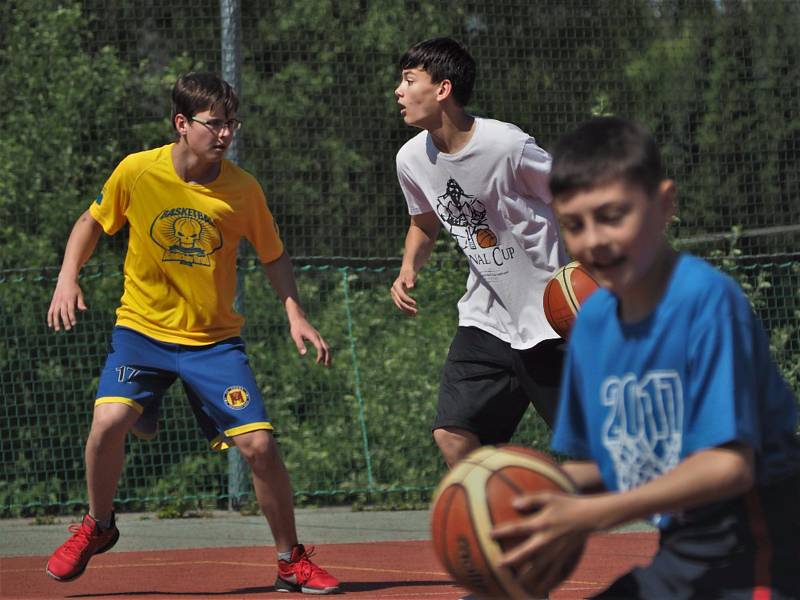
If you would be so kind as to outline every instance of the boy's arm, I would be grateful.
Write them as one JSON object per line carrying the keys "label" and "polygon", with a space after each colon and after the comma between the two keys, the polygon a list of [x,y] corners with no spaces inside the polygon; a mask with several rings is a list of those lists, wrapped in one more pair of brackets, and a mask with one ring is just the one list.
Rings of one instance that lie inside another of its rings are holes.
{"label": "boy's arm", "polygon": [[434,211],[412,215],[411,220],[405,241],[403,258],[400,271],[390,290],[393,301],[399,310],[410,316],[415,316],[418,310],[416,301],[408,294],[408,290],[414,288],[417,275],[430,256],[440,229],[440,222]]}
{"label": "boy's arm", "polygon": [[60,331],[63,323],[64,330],[70,330],[77,323],[76,308],[82,312],[87,309],[81,288],[78,283],[78,277],[80,270],[92,255],[103,230],[101,225],[92,216],[87,209],[77,220],[68,239],[61,267],[56,285],[47,314],[47,325],[56,331]]}
{"label": "boy's arm", "polygon": [[673,469],[643,485],[621,494],[608,494],[606,500],[608,504],[604,510],[599,496],[597,530],[606,529],[655,514],[689,509],[740,495],[752,488],[755,480],[754,455],[752,447],[736,442],[699,451],[689,456]]}
{"label": "boy's arm", "polygon": [[695,452],[668,472],[640,486],[624,492],[577,496],[555,493],[542,493],[519,496],[512,504],[521,512],[536,512],[513,523],[496,528],[492,534],[494,538],[524,537],[528,539],[503,556],[502,565],[519,565],[543,554],[549,546],[562,537],[581,539],[593,532],[609,529],[627,522],[656,514],[692,508],[733,497],[744,493],[754,485],[754,458],[752,448],[740,443],[732,443]]}
{"label": "boy's arm", "polygon": [[307,351],[305,344],[306,340],[310,341],[316,349],[316,363],[329,367],[331,363],[331,354],[328,345],[319,333],[307,320],[299,300],[299,296],[291,260],[285,251],[280,257],[270,263],[263,263],[264,270],[270,282],[280,299],[286,312],[290,328],[290,334],[300,354],[305,355]]}

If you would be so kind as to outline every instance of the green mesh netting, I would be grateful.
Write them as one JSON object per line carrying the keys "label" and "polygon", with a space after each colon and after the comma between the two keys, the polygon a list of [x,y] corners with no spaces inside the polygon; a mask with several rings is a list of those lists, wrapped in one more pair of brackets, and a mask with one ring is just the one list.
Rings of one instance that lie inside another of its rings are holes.
{"label": "green mesh netting", "polygon": [[[242,290],[249,352],[299,498],[315,503],[425,496],[444,471],[429,434],[441,365],[456,324],[455,304],[467,276],[454,248],[442,240],[434,265],[422,272],[418,293],[423,311],[416,320],[399,317],[388,297],[409,220],[394,172],[394,154],[415,132],[401,123],[393,94],[398,77],[396,61],[409,44],[434,35],[453,35],[468,44],[480,67],[471,111],[521,125],[546,149],[567,129],[595,114],[619,114],[640,120],[655,133],[679,190],[679,220],[672,229],[678,246],[706,257],[741,281],[771,335],[774,353],[794,390],[800,389],[800,3],[787,0],[674,0],[434,2],[384,0],[278,0],[242,2],[235,15],[242,28],[238,41],[243,127],[237,148],[241,163],[262,182],[295,264],[308,315],[335,348],[335,366],[327,371],[296,355],[274,294],[249,257],[242,258]],[[102,241],[81,279],[90,308],[72,333],[54,335],[43,321],[69,230],[118,161],[127,153],[169,141],[169,92],[177,74],[189,69],[222,70],[224,35],[221,11],[233,1],[84,0],[13,0],[0,5],[0,96],[5,99],[0,125],[6,134],[0,149],[0,380],[4,399],[0,408],[0,514],[69,511],[85,504],[83,452],[96,385],[122,285],[120,266],[126,242],[124,233]],[[130,439],[126,469],[117,494],[120,508],[216,506],[248,502],[250,489],[234,459],[208,451],[178,385],[170,391],[159,437],[150,443]],[[517,440],[545,448],[548,433],[532,413],[519,431]]]}

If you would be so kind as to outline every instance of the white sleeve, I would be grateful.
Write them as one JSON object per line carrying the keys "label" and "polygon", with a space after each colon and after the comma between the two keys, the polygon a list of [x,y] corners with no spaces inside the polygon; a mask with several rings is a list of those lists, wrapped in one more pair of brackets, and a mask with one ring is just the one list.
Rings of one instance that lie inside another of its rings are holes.
{"label": "white sleeve", "polygon": [[407,204],[409,214],[413,215],[431,212],[433,208],[418,185],[414,180],[407,166],[401,159],[399,153],[396,159],[397,176]]}
{"label": "white sleeve", "polygon": [[549,187],[549,175],[551,167],[552,159],[549,153],[537,145],[533,137],[529,137],[524,144],[520,162],[517,168],[517,179],[521,192],[527,196],[538,198],[546,204],[550,204],[552,199]]}

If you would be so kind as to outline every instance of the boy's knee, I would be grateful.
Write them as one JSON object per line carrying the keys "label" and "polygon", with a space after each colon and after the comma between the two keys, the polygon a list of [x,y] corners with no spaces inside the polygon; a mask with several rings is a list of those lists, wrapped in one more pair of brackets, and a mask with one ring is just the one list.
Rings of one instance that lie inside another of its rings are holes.
{"label": "boy's knee", "polygon": [[433,431],[434,440],[439,448],[449,468],[453,466],[473,450],[477,448],[481,445],[478,437],[473,433],[464,429],[452,428],[438,428]]}
{"label": "boy's knee", "polygon": [[277,447],[275,443],[274,438],[268,430],[258,430],[239,435],[234,438],[237,447],[244,457],[255,469],[257,465],[266,464],[275,461],[278,456]]}
{"label": "boy's knee", "polygon": [[101,438],[105,438],[111,436],[124,436],[132,427],[139,417],[139,412],[127,404],[121,403],[103,403],[95,406],[94,409],[90,437]]}

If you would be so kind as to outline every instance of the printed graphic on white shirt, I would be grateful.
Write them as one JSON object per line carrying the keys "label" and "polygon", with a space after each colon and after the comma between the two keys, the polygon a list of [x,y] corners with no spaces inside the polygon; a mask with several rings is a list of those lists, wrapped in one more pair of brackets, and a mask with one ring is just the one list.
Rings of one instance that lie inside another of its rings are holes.
{"label": "printed graphic on white shirt", "polygon": [[441,219],[448,227],[451,234],[458,242],[462,249],[489,248],[495,246],[497,241],[496,237],[487,224],[487,213],[485,205],[474,196],[466,194],[459,184],[451,177],[446,183],[446,192],[437,198],[437,213]]}
{"label": "printed graphic on white shirt", "polygon": [[467,194],[455,179],[451,178],[447,181],[445,193],[436,198],[436,208],[437,214],[473,264],[488,279],[506,274],[508,270],[502,266],[520,254],[519,249],[511,246],[503,246],[499,243],[498,236],[491,228],[488,222],[486,205],[477,196]]}

